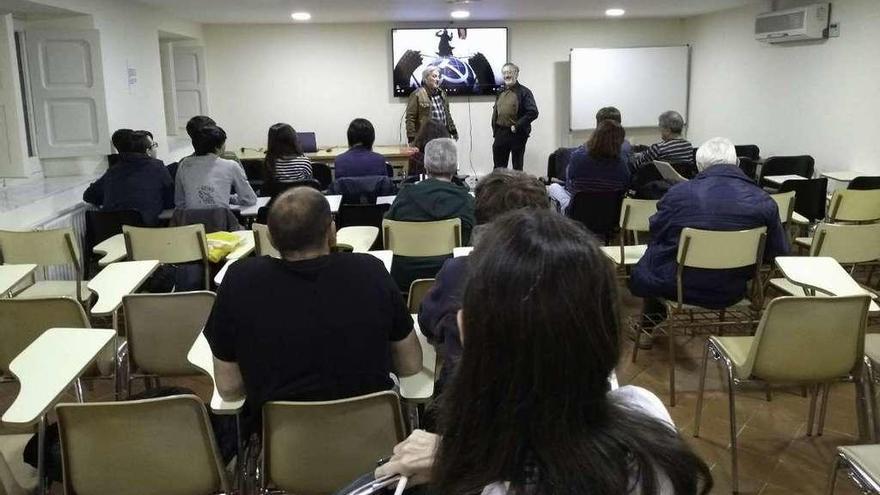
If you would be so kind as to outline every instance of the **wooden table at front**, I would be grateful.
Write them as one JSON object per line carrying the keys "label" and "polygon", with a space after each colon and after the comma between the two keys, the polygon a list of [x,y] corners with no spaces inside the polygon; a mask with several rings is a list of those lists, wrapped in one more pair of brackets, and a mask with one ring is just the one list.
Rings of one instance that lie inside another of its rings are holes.
{"label": "wooden table at front", "polygon": [[44,332],[11,361],[8,369],[20,382],[20,390],[12,404],[2,416],[2,423],[19,427],[29,426],[38,422],[38,493],[45,493],[45,438],[46,414],[59,398],[63,392],[86,368],[116,335],[116,330],[87,328],[51,328]]}

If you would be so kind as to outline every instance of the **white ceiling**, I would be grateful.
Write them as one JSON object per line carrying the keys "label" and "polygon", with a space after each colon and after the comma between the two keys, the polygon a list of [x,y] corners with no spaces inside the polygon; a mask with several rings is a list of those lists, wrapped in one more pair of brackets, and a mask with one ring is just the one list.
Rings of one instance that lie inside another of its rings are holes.
{"label": "white ceiling", "polygon": [[686,17],[755,3],[759,0],[472,0],[466,5],[455,5],[446,0],[138,0],[143,3],[166,10],[172,15],[202,23],[289,23],[293,11],[306,11],[312,14],[312,23],[448,21],[451,10],[464,8],[472,12],[469,21],[553,20],[601,18],[608,7],[620,7],[626,9],[628,17],[648,18],[669,17]]}

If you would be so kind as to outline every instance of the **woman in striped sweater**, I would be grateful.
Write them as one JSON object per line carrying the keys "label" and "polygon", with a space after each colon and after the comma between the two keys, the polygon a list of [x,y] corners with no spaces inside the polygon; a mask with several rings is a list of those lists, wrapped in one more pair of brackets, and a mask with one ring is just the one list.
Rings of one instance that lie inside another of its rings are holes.
{"label": "woman in striped sweater", "polygon": [[298,142],[296,132],[291,125],[284,123],[278,123],[269,128],[267,142],[267,150],[265,162],[267,175],[266,179],[268,195],[273,195],[281,189],[286,184],[313,179],[311,160],[304,155]]}

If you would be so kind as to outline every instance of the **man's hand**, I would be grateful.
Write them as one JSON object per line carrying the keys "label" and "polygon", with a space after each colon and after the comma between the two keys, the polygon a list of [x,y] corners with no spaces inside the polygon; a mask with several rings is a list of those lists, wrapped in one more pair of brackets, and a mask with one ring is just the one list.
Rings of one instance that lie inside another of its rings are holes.
{"label": "man's hand", "polygon": [[393,448],[393,455],[387,463],[380,466],[374,471],[377,478],[391,474],[400,474],[408,477],[410,485],[424,484],[430,482],[430,478],[438,443],[440,438],[438,435],[417,429],[413,431],[411,435]]}

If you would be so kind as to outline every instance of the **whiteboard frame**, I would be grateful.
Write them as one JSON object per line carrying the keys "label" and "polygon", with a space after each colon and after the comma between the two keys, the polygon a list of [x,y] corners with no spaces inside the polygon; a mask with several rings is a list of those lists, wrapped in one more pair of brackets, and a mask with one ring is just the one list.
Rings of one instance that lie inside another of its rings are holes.
{"label": "whiteboard frame", "polygon": [[[685,66],[684,111],[677,108],[666,108],[666,110],[675,110],[681,112],[684,118],[686,128],[689,120],[691,65],[691,58],[692,56],[690,44],[682,45],[650,46],[604,48],[597,47],[577,48],[571,48],[569,53],[569,133],[584,131],[589,131],[595,129],[594,112],[587,121],[590,125],[583,127],[575,127],[574,118],[574,86],[571,79],[575,76],[572,66],[572,55],[577,50],[604,50],[611,51],[668,48],[682,48],[686,49]],[[649,128],[656,127],[656,123],[649,124],[627,125],[627,112],[621,108],[624,119],[624,127],[635,128]],[[595,111],[598,111],[600,107],[610,105],[620,107],[619,103],[608,102],[607,104],[595,107]],[[663,111],[657,111],[658,116]]]}

